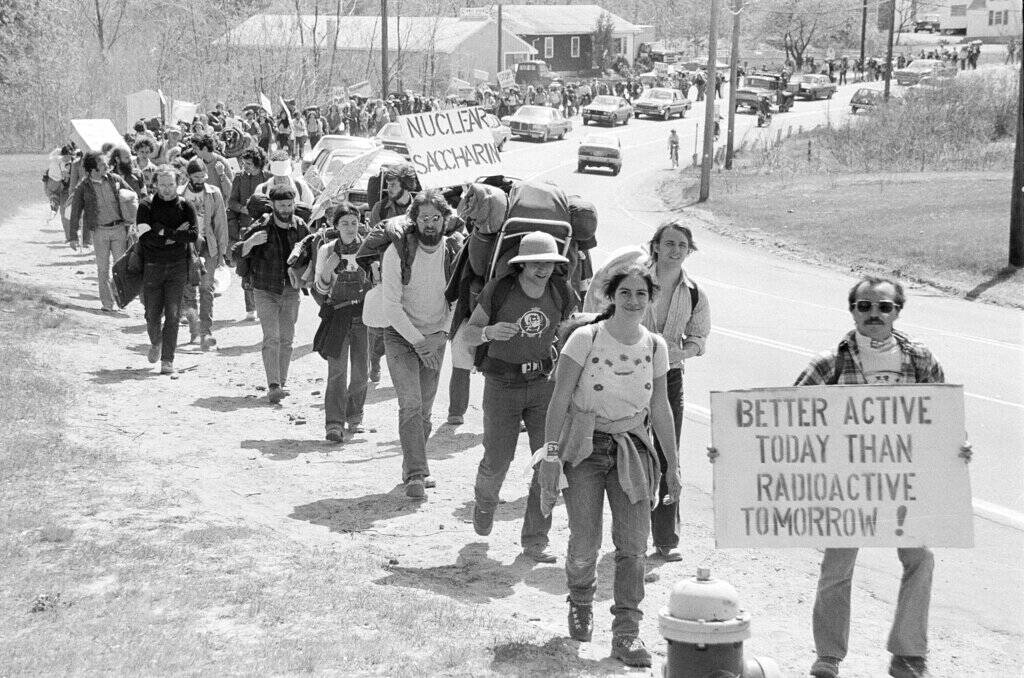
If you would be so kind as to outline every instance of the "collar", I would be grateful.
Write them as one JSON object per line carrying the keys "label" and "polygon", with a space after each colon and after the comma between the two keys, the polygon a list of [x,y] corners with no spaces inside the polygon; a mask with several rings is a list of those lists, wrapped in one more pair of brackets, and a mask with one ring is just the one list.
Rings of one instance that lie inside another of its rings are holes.
{"label": "collar", "polygon": [[[892,334],[901,352],[910,355],[920,357],[924,357],[926,353],[922,346],[908,336],[893,328]],[[849,331],[839,343],[839,348],[844,349],[855,355],[859,355],[856,339],[856,328]]]}

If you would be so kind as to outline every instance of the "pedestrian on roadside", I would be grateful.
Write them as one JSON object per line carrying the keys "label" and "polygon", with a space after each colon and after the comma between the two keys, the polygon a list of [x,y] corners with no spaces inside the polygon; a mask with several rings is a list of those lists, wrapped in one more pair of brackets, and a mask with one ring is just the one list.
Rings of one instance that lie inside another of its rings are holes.
{"label": "pedestrian on roadside", "polygon": [[[507,276],[489,281],[480,292],[477,304],[470,318],[467,343],[486,353],[477,365],[485,377],[483,401],[484,451],[476,476],[473,520],[475,533],[482,536],[490,534],[502,484],[516,451],[522,421],[525,425],[532,451],[544,449],[545,418],[555,383],[549,379],[553,367],[552,352],[558,326],[573,312],[576,297],[563,277],[555,277],[555,265],[568,264],[568,259],[559,253],[555,237],[539,230],[521,238],[517,255],[508,261],[513,271]],[[557,558],[548,550],[551,515],[544,516],[541,510],[537,471],[533,471],[521,533],[523,554],[537,563],[555,563]]]}
{"label": "pedestrian on roadside", "polygon": [[[666,503],[678,502],[681,488],[672,415],[666,393],[668,351],[664,339],[644,328],[642,321],[658,287],[647,269],[634,264],[613,273],[602,291],[611,303],[592,323],[579,328],[569,336],[561,352],[556,371],[556,384],[546,416],[547,455],[556,455],[562,463],[567,487],[563,492],[570,531],[566,563],[569,604],[568,624],[570,637],[581,642],[591,641],[597,562],[602,539],[602,518],[605,495],[611,510],[615,563],[612,615],[612,656],[630,666],[650,667],[652,657],[639,636],[644,585],[647,540],[650,533],[651,512],[658,500],[661,473],[650,427],[669,460]],[[544,496],[550,496],[551,484],[544,483]],[[550,512],[554,497],[544,508]]]}
{"label": "pedestrian on roadside", "polygon": [[199,232],[198,223],[193,206],[177,194],[178,174],[171,165],[160,165],[155,172],[155,193],[141,200],[137,214],[137,230],[140,235],[139,244],[143,266],[142,288],[148,337],[150,342],[148,357],[150,363],[161,362],[160,374],[172,375],[179,328],[180,305],[188,276],[189,246],[197,240]]}
{"label": "pedestrian on roadside", "polygon": [[110,265],[126,252],[128,235],[127,222],[122,211],[120,191],[125,190],[135,195],[134,190],[119,176],[110,172],[102,151],[90,151],[82,157],[82,169],[87,176],[79,183],[72,196],[70,219],[70,247],[76,251],[79,246],[78,229],[89,233],[94,248],[101,310],[108,313],[114,312],[114,295],[110,278]]}
{"label": "pedestrian on roadside", "polygon": [[384,337],[387,363],[399,403],[399,433],[403,454],[402,476],[407,497],[424,498],[426,489],[432,485],[425,446],[431,431],[431,412],[438,385],[452,311],[444,293],[455,262],[456,247],[445,233],[446,223],[452,212],[442,193],[436,189],[420,192],[411,202],[401,255],[396,243],[387,247],[381,263],[382,306],[388,323]]}
{"label": "pedestrian on roadside", "polygon": [[318,300],[322,300],[319,316],[321,321],[314,338],[313,347],[328,363],[328,373],[324,399],[326,439],[333,442],[344,442],[345,426],[351,434],[362,433],[363,411],[367,388],[367,332],[362,320],[364,298],[370,286],[365,270],[356,264],[355,256],[363,240],[359,233],[361,224],[359,209],[347,201],[335,206],[331,219],[338,238],[323,243],[318,252],[314,288]]}
{"label": "pedestrian on roadside", "polygon": [[288,260],[294,248],[309,232],[305,222],[294,214],[295,193],[287,187],[273,187],[269,194],[272,210],[242,235],[246,238],[236,245],[234,259],[244,259],[241,272],[254,290],[254,297],[263,335],[262,358],[268,386],[268,399],[271,404],[277,404],[288,395],[286,386],[299,307],[299,275],[289,265]]}
{"label": "pedestrian on roadside", "polygon": [[[798,377],[795,385],[945,383],[943,370],[928,348],[893,328],[906,302],[903,287],[896,281],[866,275],[849,290],[848,307],[855,325],[832,351],[816,357]],[[896,678],[921,678],[927,675],[927,628],[934,563],[932,551],[925,547],[896,549],[903,568],[894,621],[888,640],[888,650],[892,655],[888,674]],[[812,624],[817,656],[809,673],[816,678],[838,678],[840,664],[847,654],[851,605],[851,585],[858,548],[825,548],[814,606]],[[960,454],[968,462],[971,456],[970,446],[965,443]]]}
{"label": "pedestrian on roadside", "polygon": [[[260,184],[271,179],[271,175],[264,170],[266,157],[261,147],[245,149],[239,157],[242,171],[234,176],[227,204],[227,218],[229,242],[232,249],[242,238],[242,234],[248,229],[252,222],[246,206]],[[253,290],[249,288],[243,288],[245,312],[244,320],[250,322],[256,319],[256,312]]]}

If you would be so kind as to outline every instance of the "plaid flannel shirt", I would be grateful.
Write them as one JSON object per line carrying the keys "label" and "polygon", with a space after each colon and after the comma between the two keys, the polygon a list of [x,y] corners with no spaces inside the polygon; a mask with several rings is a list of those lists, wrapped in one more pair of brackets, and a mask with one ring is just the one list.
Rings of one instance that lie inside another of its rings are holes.
{"label": "plaid flannel shirt", "polygon": [[[794,386],[839,384],[843,385],[867,383],[861,364],[855,337],[855,330],[851,330],[840,342],[835,351],[828,351],[816,356],[798,377]],[[901,352],[901,372],[905,383],[944,383],[944,374],[942,368],[931,353],[925,346],[894,330],[893,335]]]}
{"label": "plaid flannel shirt", "polygon": [[[291,286],[288,276],[288,267],[287,260],[294,246],[309,234],[308,228],[301,219],[294,217],[290,228],[284,229],[277,226],[272,216],[254,226],[243,235],[247,238],[262,228],[268,232],[267,243],[252,248],[247,256],[250,262],[252,288],[278,295],[283,294],[286,288]],[[239,254],[243,240],[237,244]]]}

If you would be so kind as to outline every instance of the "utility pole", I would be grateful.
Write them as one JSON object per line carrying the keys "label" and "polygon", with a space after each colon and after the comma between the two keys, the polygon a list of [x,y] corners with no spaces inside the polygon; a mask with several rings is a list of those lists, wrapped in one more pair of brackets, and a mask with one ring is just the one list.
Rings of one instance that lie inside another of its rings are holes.
{"label": "utility pole", "polygon": [[740,25],[740,13],[742,9],[742,0],[734,0],[732,12],[733,16],[732,39],[730,58],[729,94],[728,103],[728,119],[727,146],[725,160],[725,169],[732,169],[734,149],[735,101],[735,94],[738,83],[738,68]]}
{"label": "utility pole", "polygon": [[1009,265],[1013,267],[1024,267],[1024,193],[1024,131],[1024,65],[1018,72],[1019,87],[1014,169],[1012,183],[1011,209],[1010,222]]}
{"label": "utility pole", "polygon": [[888,102],[890,95],[892,71],[892,62],[894,39],[895,15],[895,0],[886,0],[885,4],[889,7],[889,18],[887,48],[887,54],[885,68],[885,80],[883,100]]}
{"label": "utility pole", "polygon": [[715,116],[714,105],[715,87],[717,76],[716,64],[717,60],[717,28],[720,0],[711,0],[709,37],[708,42],[708,62],[705,89],[706,93],[703,150],[699,196],[699,201],[703,202],[708,199],[710,192],[710,182],[712,165],[714,160],[714,128]]}
{"label": "utility pole", "polygon": [[381,0],[381,29],[382,33],[381,38],[381,98],[384,99],[387,97],[389,86],[388,61],[388,23],[387,0]]}
{"label": "utility pole", "polygon": [[503,55],[503,47],[502,43],[503,33],[503,10],[501,2],[497,3],[497,66],[496,73],[504,70]]}
{"label": "utility pole", "polygon": [[862,20],[860,46],[860,57],[859,64],[862,73],[865,62],[865,44],[868,6],[868,0],[863,0],[862,9]]}

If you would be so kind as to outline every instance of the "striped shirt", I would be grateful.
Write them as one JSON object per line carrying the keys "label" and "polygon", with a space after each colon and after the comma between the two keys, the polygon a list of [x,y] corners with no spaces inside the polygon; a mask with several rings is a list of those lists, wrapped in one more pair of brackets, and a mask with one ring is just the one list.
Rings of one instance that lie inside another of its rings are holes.
{"label": "striped shirt", "polygon": [[[851,330],[839,343],[835,351],[828,351],[816,356],[797,378],[794,385],[834,385],[867,384],[859,356],[855,335],[855,330]],[[901,354],[901,371],[903,383],[945,383],[943,370],[930,351],[925,346],[894,330],[893,334]]]}

